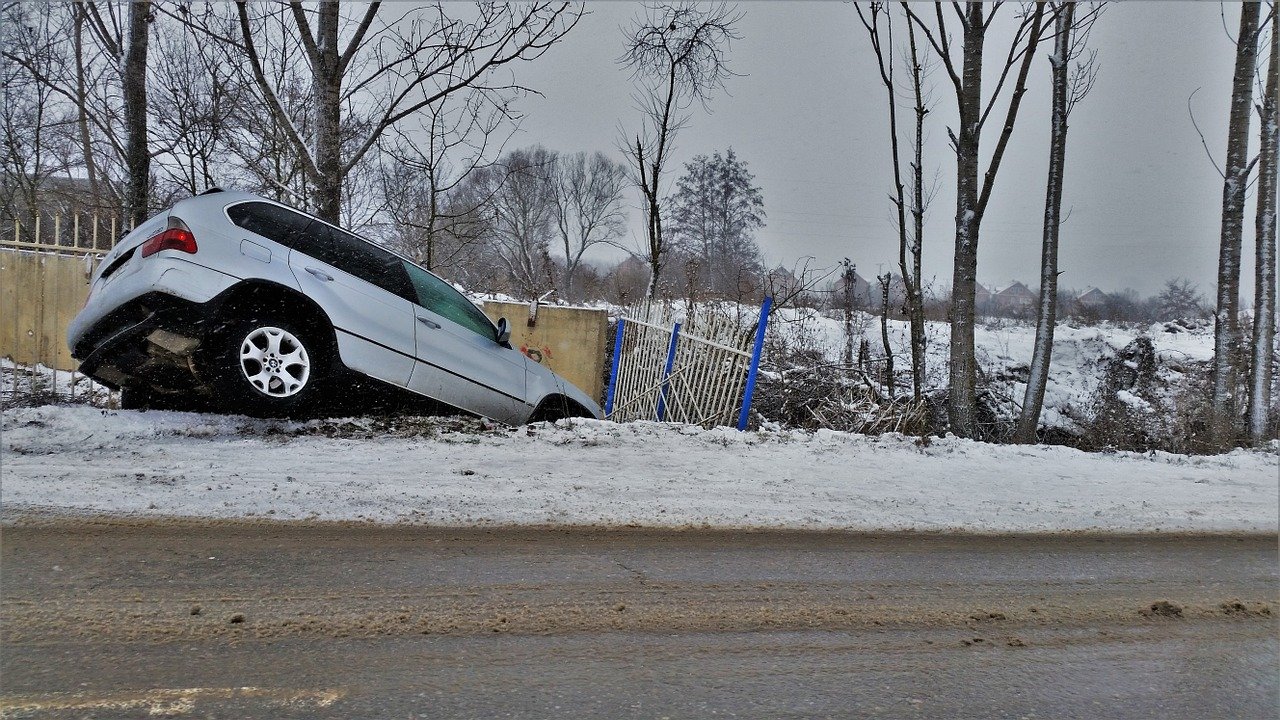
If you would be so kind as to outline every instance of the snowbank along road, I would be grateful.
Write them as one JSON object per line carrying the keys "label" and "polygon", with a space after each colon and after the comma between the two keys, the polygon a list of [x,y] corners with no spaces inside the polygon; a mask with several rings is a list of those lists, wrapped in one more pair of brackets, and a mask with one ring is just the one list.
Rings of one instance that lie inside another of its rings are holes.
{"label": "snowbank along road", "polygon": [[872,437],[833,432],[703,430],[692,426],[584,421],[510,429],[465,419],[397,418],[328,420],[302,424],[187,413],[104,411],[83,407],[46,407],[5,411],[3,424],[4,518],[67,513],[165,517],[309,519],[445,526],[548,525],[1003,532],[1277,532],[1280,458],[1276,451],[1240,451],[1212,457],[1130,453],[1090,454],[1063,447],[991,445],[953,438]]}

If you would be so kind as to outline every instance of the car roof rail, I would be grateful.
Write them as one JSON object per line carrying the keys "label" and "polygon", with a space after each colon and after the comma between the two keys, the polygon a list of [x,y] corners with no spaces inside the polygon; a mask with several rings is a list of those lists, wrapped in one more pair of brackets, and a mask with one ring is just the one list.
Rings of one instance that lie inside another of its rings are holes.
{"label": "car roof rail", "polygon": [[212,187],[198,194],[197,196],[201,196],[206,195],[223,192],[223,189],[219,187]]}

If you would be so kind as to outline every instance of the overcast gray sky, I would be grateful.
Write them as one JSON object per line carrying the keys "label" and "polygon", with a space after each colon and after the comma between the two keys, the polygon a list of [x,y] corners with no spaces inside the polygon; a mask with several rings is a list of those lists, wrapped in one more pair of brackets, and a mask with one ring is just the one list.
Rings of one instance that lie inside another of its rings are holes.
{"label": "overcast gray sky", "polygon": [[[1234,48],[1224,31],[1218,2],[1127,2],[1110,4],[1091,36],[1102,66],[1094,91],[1077,107],[1071,118],[1064,204],[1071,211],[1062,235],[1061,264],[1064,287],[1134,288],[1145,294],[1155,292],[1166,277],[1187,276],[1209,294],[1215,278],[1222,185],[1187,116],[1187,98],[1195,89],[1196,116],[1216,157],[1224,152]],[[850,256],[865,277],[896,258],[896,236],[891,218],[886,102],[866,36],[851,4],[832,2],[749,2],[738,5],[745,14],[730,59],[738,74],[712,102],[710,115],[693,107],[691,123],[677,138],[676,172],[691,156],[733,148],[748,163],[763,191],[769,221],[758,237],[769,264],[790,264],[808,254],[825,266]],[[629,74],[615,63],[624,43],[621,30],[640,8],[632,2],[595,2],[574,32],[542,59],[520,69],[519,80],[545,94],[521,101],[527,116],[511,146],[542,144],[561,151],[603,150],[618,158],[619,128],[637,126]],[[1043,47],[981,233],[979,281],[999,285],[1016,278],[1037,285],[1048,141],[1048,49]],[[940,182],[927,225],[925,272],[948,286],[954,226],[954,162],[945,145],[946,125],[954,119],[954,93],[941,68],[933,76],[936,100],[927,148]],[[1252,300],[1252,262],[1244,267],[1245,302]],[[1226,22],[1234,30],[1238,22],[1238,6],[1225,6]],[[1245,257],[1252,257],[1252,214],[1247,218]],[[632,211],[634,234],[642,232],[637,209]],[[1000,49],[989,39],[990,65]],[[994,143],[994,135],[983,139],[986,154]],[[1010,20],[1014,5],[1002,10]]]}

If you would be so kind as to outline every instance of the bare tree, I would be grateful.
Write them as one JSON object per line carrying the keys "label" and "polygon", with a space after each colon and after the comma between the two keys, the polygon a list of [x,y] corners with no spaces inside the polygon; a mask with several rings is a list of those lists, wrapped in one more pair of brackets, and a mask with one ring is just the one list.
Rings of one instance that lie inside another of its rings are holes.
{"label": "bare tree", "polygon": [[1234,74],[1224,178],[1215,328],[1212,437],[1215,444],[1222,448],[1233,441],[1238,425],[1238,366],[1241,341],[1239,327],[1239,283],[1243,220],[1249,174],[1253,165],[1248,156],[1248,142],[1261,3],[1242,3]]}
{"label": "bare tree", "polygon": [[[65,168],[50,150],[49,130],[67,121],[55,108],[50,86],[38,79],[56,71],[62,61],[51,40],[64,26],[59,19],[40,12],[29,5],[13,2],[0,9],[0,43],[6,50],[0,69],[0,205],[10,218],[20,219],[26,226],[40,209],[40,191],[48,179]],[[10,58],[22,58],[22,62]]]}
{"label": "bare tree", "polygon": [[574,279],[586,251],[595,245],[614,244],[624,233],[626,216],[622,201],[626,184],[625,169],[599,152],[591,154],[579,153],[557,156],[549,174],[556,228],[565,258],[565,265],[560,296],[571,300],[575,299]]}
{"label": "bare tree", "polygon": [[492,246],[505,271],[511,290],[527,299],[534,299],[553,288],[555,270],[549,249],[555,226],[556,207],[549,178],[557,155],[541,146],[528,149],[514,150],[506,154],[498,164],[475,173],[484,192],[489,198],[481,211],[484,218],[484,237]]}
{"label": "bare tree", "polygon": [[179,22],[156,23],[154,44],[149,52],[154,59],[148,98],[150,121],[148,132],[152,142],[157,178],[152,194],[161,202],[166,191],[184,196],[193,195],[218,185],[233,172],[233,164],[226,162],[228,138],[233,129],[236,94],[231,68],[220,61],[222,57],[189,28]]}
{"label": "bare tree", "polygon": [[[494,106],[504,106],[517,95],[530,91],[499,70],[540,56],[574,27],[582,12],[566,3],[539,2],[522,5],[484,2],[465,10],[439,2],[387,18],[380,12],[381,4],[373,1],[358,17],[345,17],[339,3],[320,3],[313,7],[297,2],[268,5],[262,12],[242,1],[235,5],[235,28],[228,32],[217,8],[206,16],[186,20],[233,49],[250,70],[254,87],[270,117],[282,131],[291,155],[302,169],[315,213],[337,222],[343,210],[343,194],[348,175],[363,165],[389,130],[454,94],[483,94]],[[287,39],[258,31],[270,18],[277,18],[285,35],[295,39],[309,70],[310,100],[306,119],[290,110],[287,95],[292,88],[279,86],[268,73],[272,59],[280,57],[280,47]]]}
{"label": "bare tree", "polygon": [[411,133],[402,128],[393,128],[388,136],[379,177],[385,205],[395,224],[396,239],[401,248],[430,270],[449,266],[479,237],[475,230],[480,208],[490,199],[487,192],[469,192],[464,183],[474,170],[490,167],[513,131],[517,119],[509,107],[492,105],[481,93],[445,99],[421,111],[418,127]]}
{"label": "bare tree", "polygon": [[846,368],[852,368],[854,364],[853,340],[854,336],[853,322],[855,306],[855,295],[858,277],[856,271],[856,265],[848,258],[844,258],[841,263],[841,269],[839,281],[840,287],[840,297],[844,335],[844,343],[843,362]]}
{"label": "bare tree", "polygon": [[[0,55],[8,66],[16,66],[42,88],[39,128],[31,128],[32,137],[39,137],[42,156],[57,143],[54,136],[73,137],[80,150],[78,162],[65,157],[64,170],[78,164],[84,168],[94,207],[117,208],[124,195],[118,189],[128,185],[126,134],[121,103],[125,53],[129,46],[129,20],[121,14],[130,6],[87,2],[66,5],[32,6],[21,3],[6,4],[5,25],[19,31],[14,41],[0,45]],[[138,30],[145,36],[145,26]]]}
{"label": "bare tree", "polygon": [[[958,434],[972,437],[977,434],[976,418],[975,291],[980,228],[1025,90],[1028,71],[1043,33],[1046,8],[1043,3],[1034,3],[1021,17],[1011,39],[993,91],[985,98],[982,88],[985,47],[991,23],[1004,4],[992,5],[989,16],[984,2],[952,3],[963,40],[956,58],[942,4],[935,4],[934,23],[928,22],[907,5],[905,11],[939,57],[955,89],[959,118],[958,129],[948,131],[957,160],[957,205],[953,273],[948,407],[951,426]],[[1012,90],[996,145],[985,172],[981,173],[980,138],[987,121],[1015,69]]]}
{"label": "bare tree", "polygon": [[649,296],[656,296],[661,271],[668,247],[663,231],[662,189],[675,134],[689,122],[685,111],[695,99],[705,106],[714,91],[721,88],[731,75],[726,56],[731,42],[741,37],[734,28],[743,15],[728,5],[702,6],[689,2],[675,4],[661,3],[646,6],[644,16],[634,21],[626,36],[627,47],[621,61],[642,84],[635,100],[643,117],[640,130],[623,144],[634,181],[643,194],[647,244],[644,254],[650,268]]}
{"label": "bare tree", "polygon": [[1249,401],[1247,416],[1249,439],[1255,445],[1262,445],[1267,439],[1271,401],[1272,367],[1274,360],[1275,317],[1276,309],[1276,253],[1277,153],[1280,146],[1280,108],[1277,103],[1280,91],[1280,19],[1276,15],[1273,2],[1270,24],[1270,48],[1269,67],[1260,108],[1261,144],[1258,163],[1259,175],[1257,195],[1254,323]]}
{"label": "bare tree", "polygon": [[[893,49],[894,38],[891,15],[881,3],[871,3],[865,15],[860,5],[854,6],[868,35],[877,61],[880,78],[886,90],[888,102],[890,146],[894,180],[894,192],[890,197],[895,209],[899,241],[899,263],[911,333],[913,397],[919,401],[923,390],[926,351],[921,269],[923,224],[927,200],[924,196],[922,154],[924,120],[929,110],[926,106],[923,79],[925,72],[915,38],[915,29],[909,19],[907,23],[909,55],[910,86],[915,103],[914,161],[911,165],[912,185],[909,194],[903,180],[897,113],[897,85],[894,78],[896,60]],[[880,24],[881,15],[885,20],[886,27],[882,38]],[[912,214],[913,226],[909,227],[907,221],[908,208]]]}
{"label": "bare tree", "polygon": [[894,366],[894,357],[889,337],[888,324],[892,275],[887,272],[876,277],[881,287],[881,309],[880,315],[881,337],[885,361],[884,380],[888,397],[892,400],[896,394],[896,386]]}
{"label": "bare tree", "polygon": [[[915,130],[913,141],[913,160],[911,166],[912,183],[909,198],[912,227],[906,254],[900,249],[900,263],[910,324],[913,373],[913,400],[920,401],[927,371],[926,360],[927,355],[924,286],[922,271],[922,255],[925,218],[930,199],[924,185],[923,149],[925,121],[931,107],[931,93],[926,94],[922,83],[929,70],[923,58],[925,54],[917,45],[914,24],[907,22],[912,95],[914,99]],[[910,257],[910,268],[906,267],[908,252]]]}
{"label": "bare tree", "polygon": [[1151,298],[1150,303],[1154,319],[1165,320],[1191,319],[1208,316],[1205,306],[1205,298],[1199,291],[1195,283],[1186,278],[1173,278],[1166,281],[1161,292]]}
{"label": "bare tree", "polygon": [[1058,281],[1058,248],[1061,225],[1068,119],[1073,108],[1092,88],[1098,69],[1095,50],[1072,68],[1071,63],[1084,56],[1089,33],[1102,7],[1097,7],[1077,16],[1077,2],[1059,2],[1054,19],[1054,52],[1049,56],[1052,91],[1051,125],[1048,174],[1043,229],[1041,278],[1035,343],[1022,408],[1014,438],[1015,442],[1028,443],[1035,441],[1050,366],[1057,315]]}

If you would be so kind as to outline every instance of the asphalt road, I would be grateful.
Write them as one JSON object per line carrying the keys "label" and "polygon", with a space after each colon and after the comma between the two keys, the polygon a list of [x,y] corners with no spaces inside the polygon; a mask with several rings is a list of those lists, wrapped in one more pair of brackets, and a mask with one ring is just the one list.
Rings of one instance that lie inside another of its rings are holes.
{"label": "asphalt road", "polygon": [[1280,709],[1280,657],[1277,546],[1275,537],[938,537],[795,533],[394,529],[328,525],[76,524],[3,528],[0,552],[0,716],[16,718],[222,717],[415,718],[697,718],[712,717],[1273,718]]}

